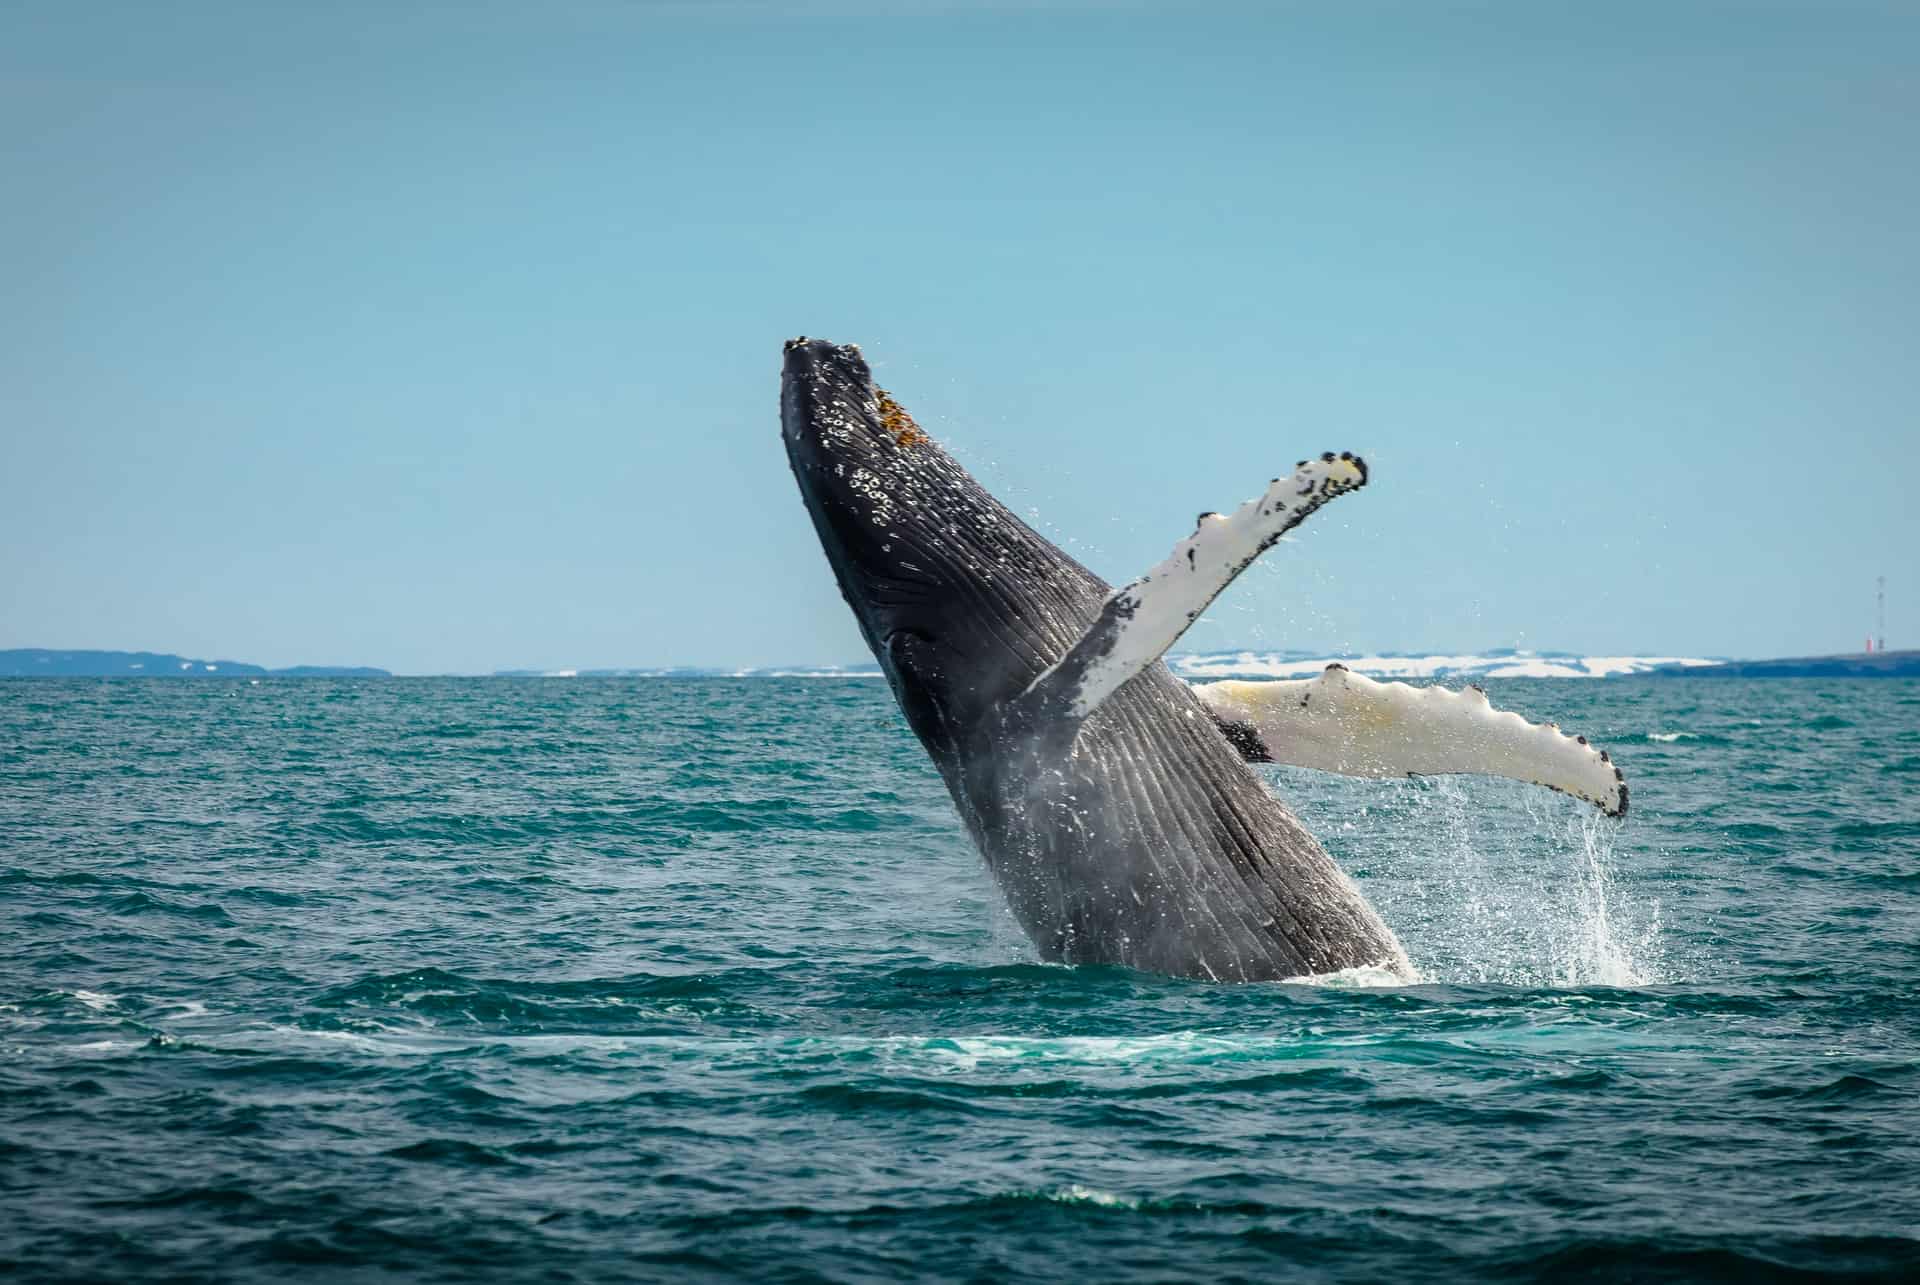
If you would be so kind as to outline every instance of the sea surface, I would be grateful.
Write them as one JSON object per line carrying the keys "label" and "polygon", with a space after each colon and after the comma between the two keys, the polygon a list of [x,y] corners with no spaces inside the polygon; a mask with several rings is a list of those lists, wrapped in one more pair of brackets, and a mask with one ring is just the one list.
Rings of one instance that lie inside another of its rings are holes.
{"label": "sea surface", "polygon": [[1476,778],[1367,783],[1274,768],[1267,775],[1381,910],[1426,976],[1422,985],[1218,985],[1035,962],[882,683],[869,680],[134,680],[0,681],[0,1275],[13,1280],[895,1280],[1920,1279],[1920,684],[1891,681],[1546,680],[1489,683],[1494,702],[1590,734],[1626,767],[1634,808],[1623,824],[1547,792]]}

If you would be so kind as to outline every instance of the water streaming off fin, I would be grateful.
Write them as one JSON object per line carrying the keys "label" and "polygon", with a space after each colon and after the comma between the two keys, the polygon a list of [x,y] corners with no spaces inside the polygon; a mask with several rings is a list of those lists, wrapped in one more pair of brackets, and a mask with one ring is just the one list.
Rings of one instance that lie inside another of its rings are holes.
{"label": "water streaming off fin", "polygon": [[1481,777],[1448,777],[1386,782],[1352,781],[1310,771],[1268,768],[1277,789],[1294,803],[1399,934],[1425,981],[1541,986],[1640,986],[1685,980],[1667,969],[1656,892],[1622,888],[1614,866],[1620,826],[1584,803],[1511,782]]}

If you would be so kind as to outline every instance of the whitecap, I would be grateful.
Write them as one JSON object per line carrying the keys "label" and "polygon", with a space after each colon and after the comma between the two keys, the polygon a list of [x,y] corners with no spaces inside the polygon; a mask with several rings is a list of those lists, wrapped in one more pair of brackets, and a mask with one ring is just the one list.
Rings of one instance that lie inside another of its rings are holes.
{"label": "whitecap", "polygon": [[109,1040],[102,1040],[61,1046],[60,1052],[79,1054],[87,1054],[109,1052],[115,1050],[128,1050],[144,1047],[145,1041]]}
{"label": "whitecap", "polygon": [[1087,1205],[1104,1208],[1139,1209],[1140,1201],[1100,1189],[1077,1184],[1072,1184],[1043,1194],[1045,1199],[1056,1203],[1076,1205]]}

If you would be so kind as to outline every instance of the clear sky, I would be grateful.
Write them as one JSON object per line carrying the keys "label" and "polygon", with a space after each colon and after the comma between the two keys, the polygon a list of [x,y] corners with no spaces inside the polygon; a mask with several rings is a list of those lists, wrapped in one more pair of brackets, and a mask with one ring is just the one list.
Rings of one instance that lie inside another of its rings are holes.
{"label": "clear sky", "polygon": [[861,342],[884,384],[1001,496],[1104,576],[1125,580],[1162,557],[1202,509],[1227,509],[1308,451],[1355,449],[1374,465],[1369,489],[1324,511],[1221,601],[1183,646],[1446,649],[1507,646],[1765,656],[1858,648],[1871,622],[1873,576],[1888,576],[1892,642],[1919,644],[1920,7],[1910,3],[1040,3],[44,4],[11,0],[0,19],[0,646],[147,648],[257,661],[378,664],[403,671],[865,659],[788,474],[776,430],[780,341],[797,333]]}

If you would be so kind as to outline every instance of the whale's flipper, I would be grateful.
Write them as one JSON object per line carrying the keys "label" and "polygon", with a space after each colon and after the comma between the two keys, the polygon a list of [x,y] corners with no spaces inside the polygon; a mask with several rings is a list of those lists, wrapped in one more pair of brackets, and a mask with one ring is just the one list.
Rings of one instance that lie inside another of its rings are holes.
{"label": "whale's flipper", "polygon": [[1290,477],[1276,479],[1262,496],[1244,503],[1230,515],[1202,514],[1194,534],[1177,544],[1167,559],[1107,598],[1096,620],[1060,661],[1037,677],[1017,700],[1034,716],[1056,726],[1075,727],[1122,685],[1158,660],[1212,602],[1253,560],[1328,500],[1366,484],[1367,468],[1359,456],[1328,453],[1300,464]]}
{"label": "whale's flipper", "polygon": [[1553,725],[1531,724],[1515,713],[1494,710],[1483,692],[1378,682],[1334,664],[1312,680],[1265,682],[1224,681],[1194,686],[1196,692],[1246,758],[1363,777],[1391,777],[1470,773],[1500,776],[1536,784],[1579,797],[1617,818],[1627,811],[1628,790],[1620,769],[1583,737],[1568,736]]}

